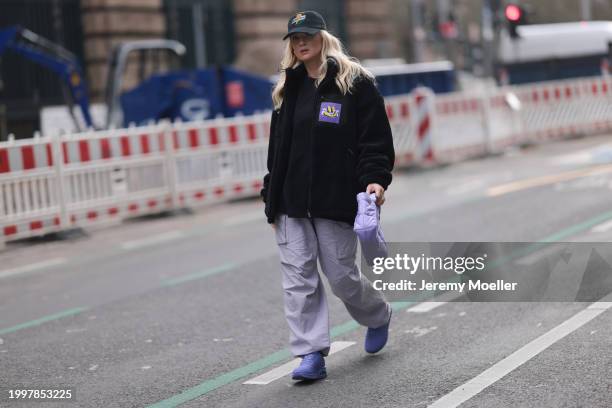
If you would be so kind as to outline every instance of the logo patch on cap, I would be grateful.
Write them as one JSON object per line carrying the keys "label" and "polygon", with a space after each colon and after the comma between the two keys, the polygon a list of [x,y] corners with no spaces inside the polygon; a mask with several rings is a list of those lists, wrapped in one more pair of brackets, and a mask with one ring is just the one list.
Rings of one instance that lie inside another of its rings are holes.
{"label": "logo patch on cap", "polygon": [[337,103],[327,102],[322,102],[319,117],[319,121],[332,123],[339,124],[340,120],[341,108],[341,104]]}
{"label": "logo patch on cap", "polygon": [[306,15],[302,13],[297,13],[291,21],[291,24],[296,25],[306,19]]}

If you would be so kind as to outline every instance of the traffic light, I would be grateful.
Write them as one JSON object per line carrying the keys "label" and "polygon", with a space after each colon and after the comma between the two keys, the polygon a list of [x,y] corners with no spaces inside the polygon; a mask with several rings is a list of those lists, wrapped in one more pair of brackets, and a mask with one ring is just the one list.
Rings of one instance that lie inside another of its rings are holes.
{"label": "traffic light", "polygon": [[512,39],[520,38],[517,31],[517,27],[527,23],[526,18],[526,13],[525,9],[521,6],[513,3],[506,6],[504,14],[507,21],[509,34]]}

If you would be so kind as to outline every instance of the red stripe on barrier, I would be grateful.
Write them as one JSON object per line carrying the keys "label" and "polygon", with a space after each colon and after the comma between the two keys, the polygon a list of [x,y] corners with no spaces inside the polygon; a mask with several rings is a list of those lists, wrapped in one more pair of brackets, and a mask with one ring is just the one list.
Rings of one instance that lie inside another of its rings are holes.
{"label": "red stripe on barrier", "polygon": [[22,160],[23,164],[23,168],[24,170],[31,169],[36,167],[34,156],[34,153],[33,146],[22,146],[21,149]]}
{"label": "red stripe on barrier", "polygon": [[233,191],[236,193],[241,193],[239,192],[243,191],[244,187],[242,185],[238,184],[237,184],[233,187]]}
{"label": "red stripe on barrier", "polygon": [[565,95],[567,98],[571,98],[572,92],[571,88],[570,87],[566,87],[565,90]]}
{"label": "red stripe on barrier", "polygon": [[173,134],[173,145],[175,150],[178,150],[179,148],[178,132],[176,131],[174,131]]}
{"label": "red stripe on barrier", "polygon": [[107,210],[108,214],[112,216],[118,214],[119,210],[118,207],[112,207]]}
{"label": "red stripe on barrier", "polygon": [[99,216],[98,215],[97,211],[89,211],[86,216],[87,216],[88,219],[95,219]]}
{"label": "red stripe on barrier", "polygon": [[30,223],[30,230],[42,229],[43,228],[43,224],[42,221],[33,221],[31,222]]}
{"label": "red stripe on barrier", "polygon": [[214,194],[217,196],[220,196],[224,194],[224,189],[222,187],[218,187],[214,190]]}
{"label": "red stripe on barrier", "polygon": [[87,140],[80,140],[82,141],[78,141],[80,160],[82,162],[86,162],[90,161],[89,147],[88,142]]}
{"label": "red stripe on barrier", "polygon": [[603,82],[602,85],[602,91],[605,95],[608,91],[608,84],[605,82]]}
{"label": "red stripe on barrier", "polygon": [[152,199],[147,202],[148,207],[151,208],[156,207],[158,203],[157,200]]}
{"label": "red stripe on barrier", "polygon": [[197,129],[189,129],[188,133],[189,139],[189,143],[190,147],[194,148],[199,146],[199,142],[198,131]]}
{"label": "red stripe on barrier", "polygon": [[45,145],[46,149],[47,160],[48,166],[53,166],[53,159],[52,146],[50,143]]}
{"label": "red stripe on barrier", "polygon": [[121,136],[120,139],[121,152],[122,156],[130,156],[131,154],[130,144],[129,137],[127,136]]}
{"label": "red stripe on barrier", "polygon": [[593,83],[591,87],[591,90],[594,95],[596,95],[598,92],[598,88],[596,83]]}
{"label": "red stripe on barrier", "polygon": [[229,127],[230,139],[230,143],[237,143],[238,141],[238,134],[236,126],[232,125],[230,126]]}
{"label": "red stripe on barrier", "polygon": [[218,143],[218,133],[216,128],[210,128],[208,129],[209,139],[209,144],[213,145],[217,145]]}
{"label": "red stripe on barrier", "polygon": [[61,224],[60,218],[58,217],[54,217],[53,221],[53,225],[58,226]]}
{"label": "red stripe on barrier", "polygon": [[70,219],[71,223],[74,223],[72,224],[76,223],[76,215],[72,214],[74,215],[71,215]]}
{"label": "red stripe on barrier", "polygon": [[185,200],[185,196],[182,194],[180,194],[179,196],[179,200],[182,204]]}
{"label": "red stripe on barrier", "polygon": [[158,134],[158,142],[160,151],[165,151],[165,136],[163,132]]}
{"label": "red stripe on barrier", "polygon": [[0,149],[0,173],[3,173],[10,172],[9,160],[8,155],[8,151],[5,149]]}
{"label": "red stripe on barrier", "polygon": [[546,101],[548,101],[549,97],[549,92],[546,88],[543,92],[543,99]]}
{"label": "red stripe on barrier", "polygon": [[393,110],[391,105],[387,105],[386,108],[387,115],[388,119],[393,119]]}
{"label": "red stripe on barrier", "polygon": [[140,135],[140,139],[141,149],[142,153],[146,154],[150,153],[150,148],[148,135],[144,134],[145,135]]}
{"label": "red stripe on barrier", "polygon": [[165,202],[165,203],[167,206],[171,206],[172,204],[172,197],[166,197]]}
{"label": "red stripe on barrier", "polygon": [[448,114],[449,112],[449,107],[448,103],[443,103],[439,106],[440,110],[440,113],[444,114]]}
{"label": "red stripe on barrier", "polygon": [[100,139],[100,146],[101,158],[103,159],[107,159],[111,158],[112,154],[110,146],[110,141],[107,139]]}
{"label": "red stripe on barrier", "polygon": [[261,190],[262,186],[263,188],[263,183],[260,181],[255,181],[254,183],[253,181],[253,186],[254,190]]}
{"label": "red stripe on barrier", "polygon": [[4,229],[4,234],[5,236],[17,234],[17,226],[15,225],[11,225],[9,226],[5,226]]}
{"label": "red stripe on barrier", "polygon": [[479,105],[477,100],[473,99],[470,102],[470,108],[473,112],[474,111],[478,110]]}
{"label": "red stripe on barrier", "polygon": [[555,99],[559,100],[561,96],[561,92],[559,88],[555,88],[554,93]]}
{"label": "red stripe on barrier", "polygon": [[423,118],[423,120],[419,123],[418,134],[420,139],[422,139],[429,128],[430,124],[430,120],[428,115],[427,117]]}
{"label": "red stripe on barrier", "polygon": [[137,211],[139,207],[137,203],[133,203],[128,206],[128,211]]}
{"label": "red stripe on barrier", "polygon": [[62,152],[64,159],[64,164],[68,164],[69,162],[68,149],[67,142],[63,142],[62,145]]}
{"label": "red stripe on barrier", "polygon": [[409,106],[407,102],[402,102],[400,105],[400,113],[401,117],[405,118],[409,117]]}
{"label": "red stripe on barrier", "polygon": [[532,98],[533,102],[537,103],[539,99],[539,95],[537,91],[533,91],[532,94]]}
{"label": "red stripe on barrier", "polygon": [[250,123],[248,124],[247,125],[248,139],[251,141],[255,141],[257,137],[255,124]]}
{"label": "red stripe on barrier", "polygon": [[198,199],[199,200],[204,198],[205,194],[205,193],[200,191],[195,193],[194,194],[194,198]]}

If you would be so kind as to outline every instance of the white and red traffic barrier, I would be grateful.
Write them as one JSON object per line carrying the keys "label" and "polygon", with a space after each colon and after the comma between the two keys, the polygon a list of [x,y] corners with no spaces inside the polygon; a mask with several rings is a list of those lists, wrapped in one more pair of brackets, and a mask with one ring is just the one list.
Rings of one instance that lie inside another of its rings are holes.
{"label": "white and red traffic barrier", "polygon": [[[266,167],[270,112],[251,116],[100,131],[0,143],[0,242],[101,223],[118,222],[126,218],[183,207],[193,207],[259,194]],[[435,95],[427,88],[417,88],[411,94],[388,97],[384,102],[393,133],[397,166],[429,165],[468,159],[524,142],[537,142],[612,130],[612,79],[607,75],[603,77],[504,87],[484,92],[459,92]]]}
{"label": "white and red traffic barrier", "polygon": [[414,126],[414,103],[411,95],[404,95],[400,96],[387,97],[385,101],[386,110],[393,136],[395,152],[395,165],[408,167],[417,164],[417,145]]}
{"label": "white and red traffic barrier", "polygon": [[262,186],[262,179],[265,172],[270,113],[251,116],[200,122],[170,124],[103,131],[94,131],[51,138],[38,138],[15,142],[0,143],[0,242],[28,237],[78,227],[117,222],[127,218],[183,207],[193,207],[240,197],[258,195]]}

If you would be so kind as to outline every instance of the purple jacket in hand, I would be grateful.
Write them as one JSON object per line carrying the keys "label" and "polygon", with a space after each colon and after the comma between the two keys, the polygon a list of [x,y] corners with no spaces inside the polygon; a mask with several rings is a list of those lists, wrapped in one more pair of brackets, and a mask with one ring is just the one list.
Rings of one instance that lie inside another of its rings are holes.
{"label": "purple jacket in hand", "polygon": [[374,258],[379,257],[387,257],[388,251],[380,225],[380,209],[376,202],[376,195],[372,193],[368,195],[366,192],[360,192],[357,196],[358,209],[353,228],[359,239],[361,246],[362,254],[369,266],[373,265]]}

